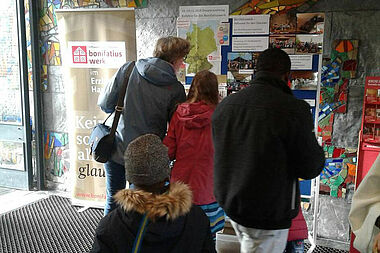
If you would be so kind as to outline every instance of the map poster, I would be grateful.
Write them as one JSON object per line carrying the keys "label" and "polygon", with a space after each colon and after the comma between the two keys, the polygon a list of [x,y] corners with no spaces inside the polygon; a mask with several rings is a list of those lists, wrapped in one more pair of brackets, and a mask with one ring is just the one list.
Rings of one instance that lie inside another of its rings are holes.
{"label": "map poster", "polygon": [[177,18],[177,36],[189,40],[191,49],[185,61],[186,65],[186,76],[193,75],[202,70],[208,70],[218,75],[221,70],[221,53],[220,46],[228,40],[224,40],[224,33],[225,31],[228,38],[228,30],[224,28],[220,20],[197,19],[191,20],[181,18]]}

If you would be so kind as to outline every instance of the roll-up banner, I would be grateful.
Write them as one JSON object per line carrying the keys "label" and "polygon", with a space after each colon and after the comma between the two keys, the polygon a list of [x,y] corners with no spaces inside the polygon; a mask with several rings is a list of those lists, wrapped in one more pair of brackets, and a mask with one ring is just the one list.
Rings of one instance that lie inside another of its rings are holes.
{"label": "roll-up banner", "polygon": [[72,174],[72,204],[95,207],[104,207],[106,195],[105,174],[103,164],[95,162],[90,155],[89,135],[93,127],[99,122],[103,122],[107,115],[101,111],[97,105],[97,101],[100,91],[121,65],[128,61],[136,60],[136,45],[135,14],[133,8],[103,9],[84,9],[56,10],[62,55],[62,64],[64,68],[64,83],[66,99],[70,155],[70,170]]}

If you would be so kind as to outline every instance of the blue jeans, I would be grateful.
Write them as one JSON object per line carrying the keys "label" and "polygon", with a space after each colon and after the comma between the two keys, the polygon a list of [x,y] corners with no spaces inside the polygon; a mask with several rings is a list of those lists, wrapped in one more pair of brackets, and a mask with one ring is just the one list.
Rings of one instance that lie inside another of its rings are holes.
{"label": "blue jeans", "polygon": [[283,252],[290,253],[303,253],[304,251],[304,240],[295,240],[293,241],[288,241],[286,247],[285,251]]}
{"label": "blue jeans", "polygon": [[117,163],[111,161],[107,161],[104,165],[106,176],[106,204],[104,210],[104,216],[108,214],[110,212],[117,207],[117,202],[116,204],[113,195],[114,195],[120,190],[125,189],[126,185],[125,170],[124,166],[121,165]]}

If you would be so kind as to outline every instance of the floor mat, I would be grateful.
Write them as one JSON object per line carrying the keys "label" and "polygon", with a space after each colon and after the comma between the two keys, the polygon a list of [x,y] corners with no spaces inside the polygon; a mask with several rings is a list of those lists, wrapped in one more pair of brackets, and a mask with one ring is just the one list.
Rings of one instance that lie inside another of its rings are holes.
{"label": "floor mat", "polygon": [[49,197],[4,214],[0,218],[0,253],[51,252],[88,252],[91,248],[96,227],[103,214],[103,210],[99,209],[88,209],[80,213],[76,212],[80,207],[71,206],[70,199],[58,196],[51,196]]}

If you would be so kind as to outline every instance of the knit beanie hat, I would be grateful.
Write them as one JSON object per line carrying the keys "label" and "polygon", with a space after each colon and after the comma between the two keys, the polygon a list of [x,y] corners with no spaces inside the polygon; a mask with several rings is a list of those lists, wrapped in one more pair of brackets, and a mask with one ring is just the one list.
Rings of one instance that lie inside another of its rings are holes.
{"label": "knit beanie hat", "polygon": [[164,181],[170,174],[168,153],[168,149],[157,135],[151,134],[145,134],[133,140],[128,146],[124,154],[125,167],[126,173],[126,179],[131,183],[139,186],[150,185]]}

